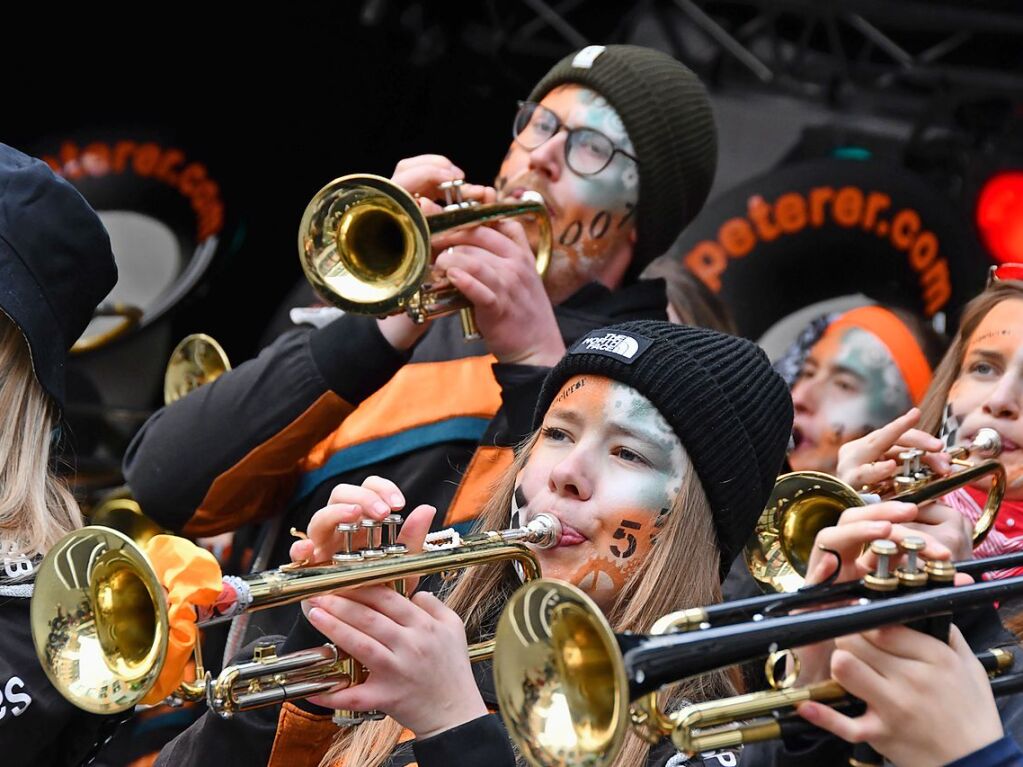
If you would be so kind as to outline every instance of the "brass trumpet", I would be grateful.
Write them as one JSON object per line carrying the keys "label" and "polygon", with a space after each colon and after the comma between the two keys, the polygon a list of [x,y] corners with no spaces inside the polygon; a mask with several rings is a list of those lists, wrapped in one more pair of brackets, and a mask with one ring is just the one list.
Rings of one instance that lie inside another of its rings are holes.
{"label": "brass trumpet", "polygon": [[217,379],[224,373],[231,370],[231,364],[225,351],[217,341],[206,333],[189,334],[179,342],[170,355],[164,377],[164,404],[169,405],[194,390]]}
{"label": "brass trumpet", "polygon": [[299,258],[305,275],[317,293],[337,307],[352,313],[385,316],[405,312],[417,323],[460,310],[465,339],[478,337],[469,303],[431,263],[430,236],[446,231],[503,218],[533,216],[540,230],[535,269],[543,277],[551,258],[552,239],[549,215],[540,194],[528,192],[517,202],[482,205],[461,200],[460,180],[440,185],[449,197],[444,212],[426,218],[413,197],[400,186],[380,176],[363,174],[343,176],[327,184],[313,197],[303,213],[298,235]]}
{"label": "brass trumpet", "polygon": [[[821,528],[836,525],[842,512],[848,508],[867,505],[867,501],[849,485],[830,475],[813,471],[786,473],[778,478],[768,502],[744,551],[745,560],[753,577],[764,591],[790,592],[802,588],[814,540]],[[891,485],[874,489],[879,499],[921,503],[932,500],[989,475],[993,478],[983,513],[974,528],[972,536],[974,547],[982,542],[994,524],[1005,490],[1005,470],[995,458],[1001,453],[1001,437],[994,429],[983,428],[970,445],[949,450],[953,464],[962,468],[946,477],[937,477],[921,463],[923,452],[915,449],[899,454],[904,466]],[[965,459],[975,455],[986,459],[974,465]]]}
{"label": "brass trumpet", "polygon": [[[753,729],[738,736],[711,731],[704,740],[690,740],[696,730],[725,721],[739,720],[804,700],[836,700],[845,694],[839,686],[826,684],[807,690],[786,689],[756,693],[728,701],[735,706],[707,704],[666,714],[657,707],[655,694],[662,686],[734,664],[770,655],[775,649],[797,647],[882,626],[934,618],[1023,594],[1023,576],[956,587],[912,588],[905,593],[868,602],[776,617],[757,616],[748,622],[716,626],[692,620],[698,612],[706,617],[712,608],[696,608],[662,616],[651,634],[614,633],[599,608],[582,591],[567,583],[542,578],[523,585],[508,602],[497,627],[494,674],[501,715],[511,737],[528,763],[537,767],[554,764],[564,767],[607,767],[613,763],[631,726],[639,736],[652,742],[669,735],[680,750],[697,750],[776,736],[771,729]],[[973,572],[1004,568],[1014,556],[1017,565],[1023,554],[972,561]],[[820,593],[820,605],[835,601],[832,593]]]}
{"label": "brass trumpet", "polygon": [[[31,606],[31,625],[37,656],[52,685],[71,703],[91,713],[106,714],[127,710],[143,699],[160,674],[166,655],[168,636],[168,606],[161,581],[136,541],[116,529],[94,526],[70,533],[49,550],[38,571]],[[561,534],[560,522],[550,515],[538,514],[524,527],[457,537],[436,549],[410,555],[395,539],[401,516],[393,515],[382,523],[369,520],[341,532],[369,531],[371,547],[355,552],[350,541],[331,563],[286,565],[273,570],[239,577],[226,576],[216,618],[199,619],[200,627],[226,620],[241,612],[260,610],[296,602],[314,595],[505,560],[518,561],[527,580],[539,577],[539,564],[525,542],[544,548],[555,546]],[[206,700],[211,709],[226,717],[241,710],[308,696],[362,680],[362,668],[330,646],[277,657],[268,648],[261,648],[252,662],[227,668],[214,680],[202,670],[201,658],[196,654],[197,680],[183,683],[176,695],[185,700]],[[493,640],[469,648],[474,660],[489,657],[493,650]],[[348,724],[362,719],[353,713]],[[426,540],[437,542],[436,532]]]}

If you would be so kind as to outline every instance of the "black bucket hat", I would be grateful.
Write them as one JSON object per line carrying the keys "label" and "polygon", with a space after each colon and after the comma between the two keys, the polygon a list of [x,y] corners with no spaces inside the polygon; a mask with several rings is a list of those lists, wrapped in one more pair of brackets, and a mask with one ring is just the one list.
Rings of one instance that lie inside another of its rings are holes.
{"label": "black bucket hat", "polygon": [[47,164],[0,143],[0,311],[16,324],[28,342],[34,375],[48,395],[62,408],[65,390],[65,368],[68,351],[85,330],[97,305],[115,287],[117,271],[107,232],[93,209],[73,186],[53,172]]}

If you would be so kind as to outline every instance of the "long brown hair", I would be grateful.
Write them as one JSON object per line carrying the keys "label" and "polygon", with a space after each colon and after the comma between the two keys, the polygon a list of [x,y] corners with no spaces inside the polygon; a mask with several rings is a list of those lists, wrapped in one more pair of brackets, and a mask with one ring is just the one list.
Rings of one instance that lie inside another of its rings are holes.
{"label": "long brown hair", "polygon": [[[720,602],[719,553],[709,503],[695,471],[689,470],[654,548],[629,578],[606,615],[615,631],[646,632],[658,617],[681,608]],[[467,570],[444,597],[446,604],[463,618],[470,641],[477,641],[520,582],[506,563],[496,563]],[[380,767],[395,748],[403,730],[400,724],[388,719],[342,731],[321,762],[322,767]],[[668,711],[681,707],[683,700],[699,701],[733,695],[738,685],[736,674],[719,671],[687,680],[669,689],[661,698]],[[515,461],[499,484],[477,522],[478,530],[496,530],[508,527],[515,480],[536,441],[536,433],[517,452]],[[630,733],[614,767],[634,767],[645,763],[650,746]]]}
{"label": "long brown hair", "polygon": [[17,326],[0,312],[0,467],[0,539],[13,544],[26,556],[45,553],[61,536],[83,524],[79,507],[70,492],[50,468],[51,432],[57,420],[56,408],[35,379],[27,343]]}
{"label": "long brown hair", "polygon": [[920,406],[922,413],[918,428],[935,435],[940,426],[950,390],[960,374],[967,347],[974,332],[989,312],[998,304],[1006,300],[1023,300],[1023,281],[1001,281],[994,283],[967,304],[962,313],[958,330],[955,337],[934,373],[931,385]]}

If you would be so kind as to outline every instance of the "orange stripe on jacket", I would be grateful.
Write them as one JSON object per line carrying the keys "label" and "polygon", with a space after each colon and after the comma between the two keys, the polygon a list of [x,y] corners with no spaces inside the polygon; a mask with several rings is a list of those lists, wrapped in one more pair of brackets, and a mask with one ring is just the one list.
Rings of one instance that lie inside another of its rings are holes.
{"label": "orange stripe on jacket", "polygon": [[465,416],[492,418],[501,406],[501,391],[490,366],[497,360],[489,355],[440,362],[416,363],[404,366],[385,386],[365,400],[340,426],[311,450],[301,463],[301,472],[310,472],[323,466],[335,452],[360,443],[393,435],[418,427],[451,418]]}
{"label": "orange stripe on jacket", "polygon": [[246,523],[262,519],[280,510],[291,496],[298,477],[296,467],[308,451],[309,444],[329,432],[353,410],[353,406],[332,392],[327,392],[319,398],[281,432],[252,450],[236,464],[216,479],[197,510],[183,530],[187,536],[208,536],[235,529]]}
{"label": "orange stripe on jacket", "polygon": [[445,519],[445,525],[453,525],[476,519],[491,495],[497,483],[512,465],[514,457],[513,448],[489,446],[478,448],[456,492]]}
{"label": "orange stripe on jacket", "polygon": [[289,702],[282,705],[272,749],[266,767],[314,767],[319,764],[338,732],[338,727],[332,722],[331,717],[309,713]]}

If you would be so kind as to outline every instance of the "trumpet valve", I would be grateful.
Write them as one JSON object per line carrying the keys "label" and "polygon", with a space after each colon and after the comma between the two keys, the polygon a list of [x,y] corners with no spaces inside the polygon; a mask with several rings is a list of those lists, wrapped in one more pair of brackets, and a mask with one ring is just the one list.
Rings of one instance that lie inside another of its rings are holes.
{"label": "trumpet valve", "polygon": [[922,458],[925,453],[919,449],[911,449],[899,453],[899,460],[903,462],[901,473],[893,479],[898,488],[903,489],[913,486],[926,479],[926,474],[923,469],[922,462]]}
{"label": "trumpet valve", "polygon": [[335,553],[332,558],[335,563],[341,563],[361,560],[363,557],[363,553],[357,550],[353,550],[353,535],[361,529],[360,523],[341,523],[337,525],[336,530],[343,535],[342,551]]}
{"label": "trumpet valve", "polygon": [[380,543],[380,535],[382,534],[383,522],[371,519],[362,519],[361,526],[366,530],[368,538],[368,546],[361,551],[363,559],[374,559],[386,556],[386,554]]}
{"label": "trumpet valve", "polygon": [[925,547],[925,542],[920,536],[907,536],[902,542],[900,547],[905,556],[903,565],[897,570],[896,575],[899,581],[903,586],[914,587],[925,585],[928,580],[928,574],[920,567],[920,553]]}
{"label": "trumpet valve", "polygon": [[463,179],[454,179],[439,184],[438,189],[444,194],[445,200],[444,210],[447,211],[471,207],[476,204],[471,201],[465,201],[462,195]]}
{"label": "trumpet valve", "polygon": [[398,514],[391,514],[383,520],[384,530],[384,539],[382,547],[386,555],[397,555],[404,554],[408,552],[407,546],[397,542],[398,530],[404,519]]}
{"label": "trumpet valve", "polygon": [[892,540],[880,539],[871,543],[870,550],[877,558],[877,564],[874,572],[866,575],[864,581],[867,587],[875,591],[892,591],[898,587],[899,580],[892,572],[891,564],[892,558],[898,554],[898,547]]}
{"label": "trumpet valve", "polygon": [[939,585],[949,585],[953,583],[956,570],[954,566],[951,562],[934,560],[926,563],[925,570],[929,581]]}

